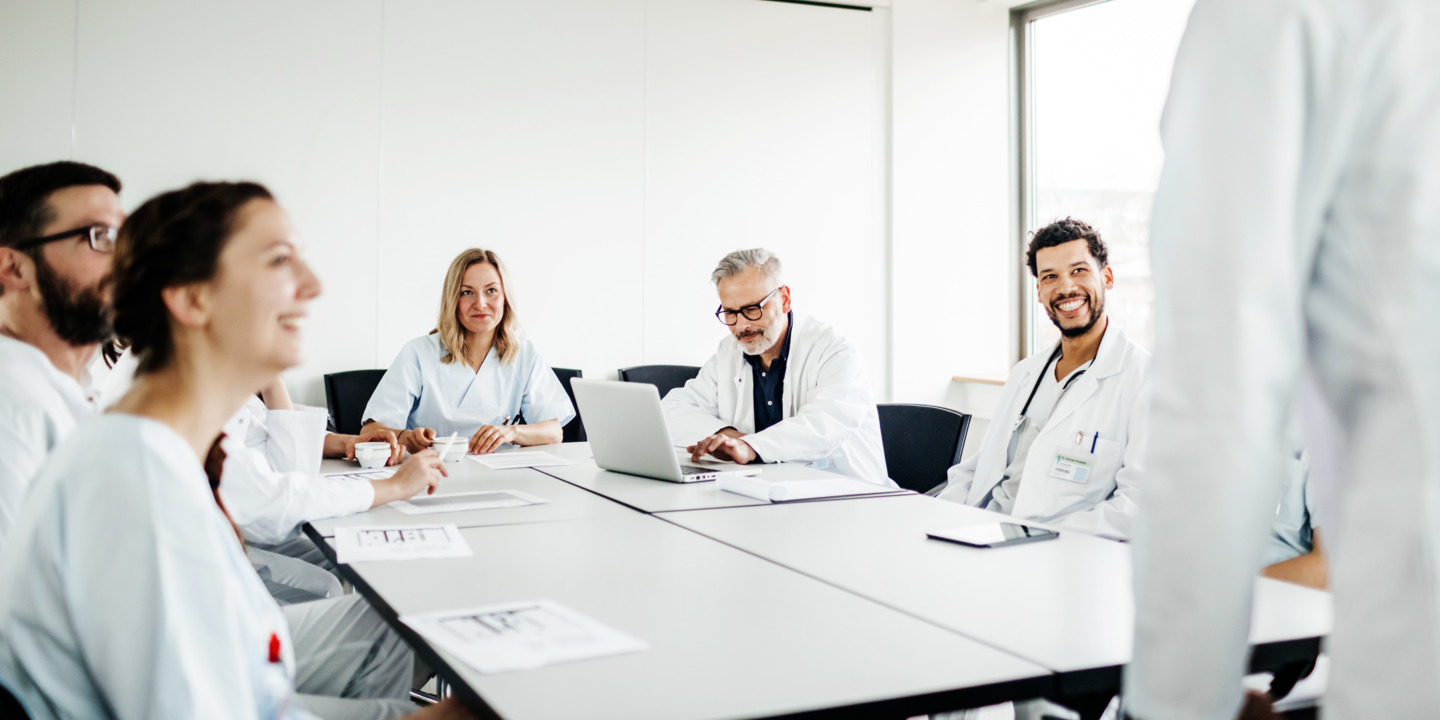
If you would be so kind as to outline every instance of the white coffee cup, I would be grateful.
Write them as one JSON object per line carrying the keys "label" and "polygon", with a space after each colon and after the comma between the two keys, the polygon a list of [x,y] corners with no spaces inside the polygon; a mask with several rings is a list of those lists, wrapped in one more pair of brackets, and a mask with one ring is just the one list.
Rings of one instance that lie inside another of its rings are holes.
{"label": "white coffee cup", "polygon": [[365,442],[355,444],[355,455],[362,468],[371,469],[383,467],[388,462],[391,452],[391,444],[384,442]]}
{"label": "white coffee cup", "polygon": [[458,462],[464,457],[468,450],[469,438],[454,437],[456,438],[440,438],[435,440],[432,447],[441,457],[442,461],[447,463]]}

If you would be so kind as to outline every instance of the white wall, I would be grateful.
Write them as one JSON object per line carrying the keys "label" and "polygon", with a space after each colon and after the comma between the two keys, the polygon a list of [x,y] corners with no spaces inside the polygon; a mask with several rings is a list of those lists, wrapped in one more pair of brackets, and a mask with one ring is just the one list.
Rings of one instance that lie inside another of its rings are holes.
{"label": "white wall", "polygon": [[68,156],[112,169],[126,182],[125,205],[198,178],[254,178],[271,186],[291,213],[327,291],[314,308],[307,363],[288,376],[300,401],[321,404],[320,373],[387,364],[400,344],[432,327],[445,264],[463,246],[490,246],[508,258],[517,308],[548,361],[602,377],[633,363],[701,363],[725,331],[709,316],[716,303],[707,273],[728,249],[764,245],[782,253],[798,307],[838,326],[867,351],[877,399],[946,404],[987,416],[987,396],[955,388],[951,375],[1002,373],[1012,359],[1013,273],[1009,201],[1007,69],[1008,8],[969,0],[898,0],[871,13],[743,0],[406,0],[263,0],[241,4],[171,0],[8,0],[0,9],[0,171]]}

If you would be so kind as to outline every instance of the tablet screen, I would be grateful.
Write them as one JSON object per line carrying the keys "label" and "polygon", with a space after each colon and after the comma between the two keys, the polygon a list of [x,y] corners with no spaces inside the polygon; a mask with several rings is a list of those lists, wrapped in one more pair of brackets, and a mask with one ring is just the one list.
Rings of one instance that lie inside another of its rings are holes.
{"label": "tablet screen", "polygon": [[1007,522],[991,523],[940,530],[926,533],[931,538],[964,544],[976,547],[994,547],[1050,539],[1058,536],[1057,532],[1037,527]]}

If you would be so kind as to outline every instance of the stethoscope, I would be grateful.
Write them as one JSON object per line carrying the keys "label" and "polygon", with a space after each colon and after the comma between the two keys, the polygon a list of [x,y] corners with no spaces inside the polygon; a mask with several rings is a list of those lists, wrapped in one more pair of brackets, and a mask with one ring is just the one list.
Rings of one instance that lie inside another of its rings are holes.
{"label": "stethoscope", "polygon": [[[1019,414],[1012,426],[1012,435],[1020,430],[1027,419],[1027,414],[1040,385],[1044,380],[1050,368],[1062,354],[1062,347],[1057,345],[1036,380]],[[1072,374],[1061,387],[1061,398],[1073,382],[1086,372],[1087,367]]]}

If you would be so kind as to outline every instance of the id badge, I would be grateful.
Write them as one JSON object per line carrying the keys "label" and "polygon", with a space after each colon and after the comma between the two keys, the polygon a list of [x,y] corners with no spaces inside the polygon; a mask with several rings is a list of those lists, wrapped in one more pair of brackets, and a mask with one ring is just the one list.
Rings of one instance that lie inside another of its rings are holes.
{"label": "id badge", "polygon": [[1050,477],[1082,484],[1087,481],[1090,470],[1090,453],[1080,452],[1058,452]]}

